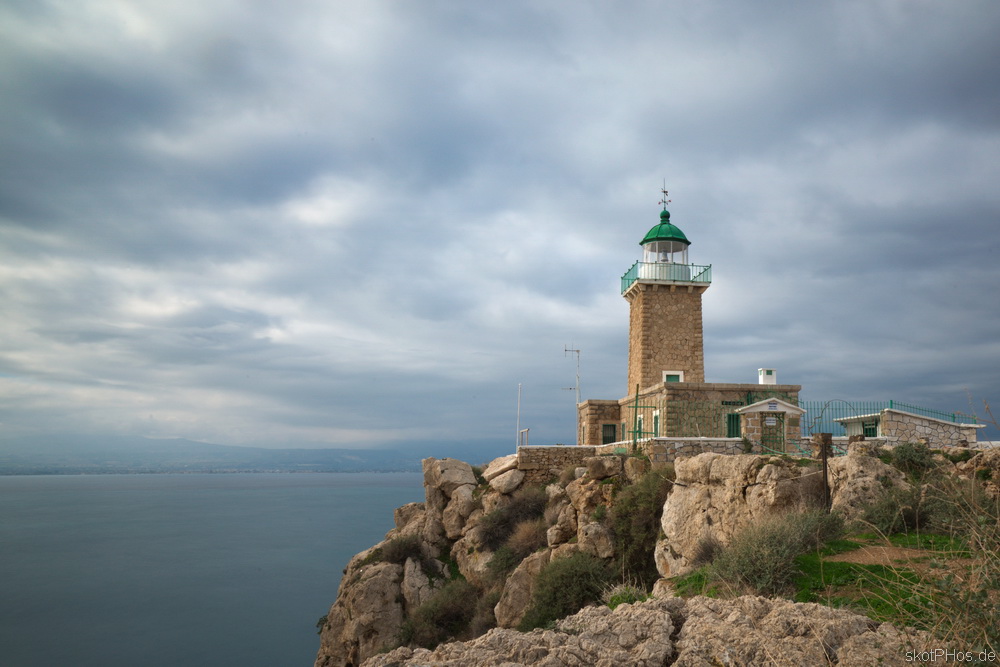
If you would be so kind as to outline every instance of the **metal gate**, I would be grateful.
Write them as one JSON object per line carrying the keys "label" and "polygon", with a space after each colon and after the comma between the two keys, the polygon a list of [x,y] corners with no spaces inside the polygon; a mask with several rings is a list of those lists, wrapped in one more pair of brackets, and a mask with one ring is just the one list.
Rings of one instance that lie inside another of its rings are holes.
{"label": "metal gate", "polygon": [[781,412],[766,412],[761,414],[761,443],[765,453],[769,451],[783,453],[786,451],[785,429],[785,413]]}

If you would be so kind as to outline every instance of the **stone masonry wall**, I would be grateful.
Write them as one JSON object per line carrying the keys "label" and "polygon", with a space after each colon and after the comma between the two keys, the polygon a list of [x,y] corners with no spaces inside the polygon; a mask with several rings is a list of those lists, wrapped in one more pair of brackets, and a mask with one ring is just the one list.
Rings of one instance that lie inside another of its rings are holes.
{"label": "stone masonry wall", "polygon": [[882,411],[880,419],[880,431],[888,444],[926,441],[929,446],[934,447],[960,444],[963,440],[967,443],[976,443],[977,429],[966,426],[895,410],[886,409]]}
{"label": "stone masonry wall", "polygon": [[707,286],[666,285],[637,282],[625,295],[630,304],[628,380],[627,394],[635,393],[636,385],[643,388],[663,380],[662,372],[668,370],[684,371],[685,382],[704,382],[704,361],[702,315],[702,294]]}
{"label": "stone masonry wall", "polygon": [[596,448],[591,446],[522,446],[517,449],[517,469],[525,473],[525,483],[544,483],[568,465],[573,464],[582,466],[585,458],[594,456]]}
{"label": "stone masonry wall", "polygon": [[[638,443],[639,453],[647,455],[655,468],[660,465],[673,462],[680,457],[695,456],[702,453],[709,452],[724,454],[745,454],[742,438],[672,438],[666,437],[646,440]],[[619,443],[614,445],[604,445],[595,448],[598,455],[615,453],[616,449],[627,448],[631,445]],[[752,453],[759,453],[759,449],[754,449]]]}
{"label": "stone masonry wall", "polygon": [[578,429],[577,444],[582,445],[602,445],[602,428],[604,424],[614,424],[616,428],[616,440],[624,437],[620,432],[621,413],[619,402],[614,400],[588,400],[578,405]]}

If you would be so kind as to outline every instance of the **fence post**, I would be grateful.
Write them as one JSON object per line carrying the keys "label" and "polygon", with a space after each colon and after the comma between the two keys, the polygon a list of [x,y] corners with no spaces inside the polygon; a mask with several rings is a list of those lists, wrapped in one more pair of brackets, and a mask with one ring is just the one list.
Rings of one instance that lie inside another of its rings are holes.
{"label": "fence post", "polygon": [[812,447],[814,459],[819,453],[822,463],[823,489],[823,507],[829,513],[831,503],[828,470],[828,459],[829,453],[832,447],[832,433],[819,433],[812,436]]}

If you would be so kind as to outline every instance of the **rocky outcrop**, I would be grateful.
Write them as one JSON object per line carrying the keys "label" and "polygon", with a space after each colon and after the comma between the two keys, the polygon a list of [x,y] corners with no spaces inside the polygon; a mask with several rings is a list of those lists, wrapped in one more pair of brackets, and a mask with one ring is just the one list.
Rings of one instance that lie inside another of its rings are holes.
{"label": "rocky outcrop", "polygon": [[955,468],[958,475],[968,479],[977,479],[983,483],[985,491],[993,497],[1000,497],[1000,446],[980,451],[967,461],[957,464]]}
{"label": "rocky outcrop", "polygon": [[404,619],[404,608],[400,601],[404,567],[389,563],[376,563],[369,566],[359,565],[354,561],[364,561],[355,557],[347,571],[336,602],[328,613],[326,622],[321,632],[321,645],[315,667],[328,667],[348,665],[358,665],[365,659],[391,643]]}
{"label": "rocky outcrop", "polygon": [[546,667],[606,665],[673,666],[730,665],[774,665],[785,666],[816,665],[904,665],[907,651],[918,651],[932,646],[926,634],[915,632],[905,633],[845,610],[749,596],[726,601],[697,597],[686,600],[678,598],[656,599],[632,605],[622,604],[613,611],[604,606],[591,606],[558,622],[555,629],[522,633],[507,629],[496,629],[472,641],[443,644],[434,650],[402,648],[374,657],[365,663],[365,667],[443,666],[456,667],[470,665],[494,666],[537,665]]}
{"label": "rocky outcrop", "polygon": [[815,468],[801,467],[791,460],[778,457],[706,453],[691,458],[678,460],[675,465],[677,477],[674,488],[664,505],[661,526],[665,537],[657,544],[656,563],[661,576],[668,578],[692,570],[694,556],[703,540],[712,539],[724,545],[737,533],[752,522],[791,511],[802,511],[816,506],[821,496],[822,482]]}
{"label": "rocky outcrop", "polygon": [[[394,512],[395,525],[383,542],[355,556],[345,569],[338,595],[323,624],[317,667],[408,664],[467,665],[536,664],[547,665],[680,664],[866,664],[879,658],[893,665],[904,637],[888,626],[877,627],[863,617],[819,606],[753,598],[726,601],[661,599],[615,609],[594,606],[558,623],[555,631],[513,632],[529,606],[538,575],[548,562],[582,552],[606,559],[614,557],[614,541],[605,521],[621,484],[639,479],[649,464],[637,458],[590,457],[577,478],[545,487],[545,540],[504,578],[490,571],[496,527],[483,518],[498,510],[518,507],[530,481],[517,467],[517,457],[504,457],[489,464],[479,479],[467,463],[451,459],[424,460],[425,502],[405,505]],[[687,571],[702,539],[712,538],[724,545],[748,524],[782,513],[815,507],[823,492],[818,468],[781,457],[708,453],[676,462],[677,481],[664,506],[661,525],[665,537],[658,542],[654,559],[662,577]],[[402,624],[435,596],[449,578],[445,560],[478,590],[500,596],[492,612],[500,628],[469,642],[443,645],[433,652],[402,647],[379,657],[376,653],[398,643]],[[899,472],[872,457],[857,452],[830,461],[833,506],[847,513],[872,503],[894,486],[906,484]],[[966,464],[966,474],[983,476],[993,460],[982,457]],[[669,582],[662,578],[653,590],[670,596]]]}
{"label": "rocky outcrop", "polygon": [[494,611],[498,627],[511,628],[516,626],[524,616],[531,600],[534,591],[536,578],[542,569],[550,561],[550,551],[546,549],[532,554],[525,558],[508,578],[499,601]]}
{"label": "rocky outcrop", "polygon": [[906,489],[910,486],[905,480],[904,474],[895,467],[887,465],[877,458],[864,454],[862,450],[853,450],[846,456],[832,458],[828,462],[832,509],[841,512],[846,519],[856,518],[862,514],[865,508],[875,504],[894,488]]}

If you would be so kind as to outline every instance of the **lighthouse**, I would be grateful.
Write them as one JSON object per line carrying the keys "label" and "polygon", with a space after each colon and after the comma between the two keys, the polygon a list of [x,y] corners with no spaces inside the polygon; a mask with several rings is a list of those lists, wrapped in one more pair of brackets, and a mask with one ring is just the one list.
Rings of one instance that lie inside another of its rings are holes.
{"label": "lighthouse", "polygon": [[[614,449],[624,443],[635,449],[641,441],[652,461],[671,462],[675,456],[710,451],[731,453],[743,450],[747,441],[774,451],[784,451],[786,444],[798,440],[801,412],[796,407],[800,385],[706,382],[702,310],[702,296],[712,284],[712,265],[691,263],[689,238],[672,220],[664,190],[659,220],[640,240],[641,256],[621,278],[621,294],[630,305],[626,394],[617,400],[589,399],[577,404],[577,444]],[[760,409],[768,410],[767,416],[760,418]]]}
{"label": "lighthouse", "polygon": [[622,294],[630,306],[628,369],[628,393],[660,383],[701,383],[705,382],[702,313],[702,295],[711,284],[711,265],[689,264],[688,250],[691,243],[682,230],[671,222],[670,215],[664,204],[658,224],[654,225],[641,240],[642,259],[635,262],[622,278]]}

